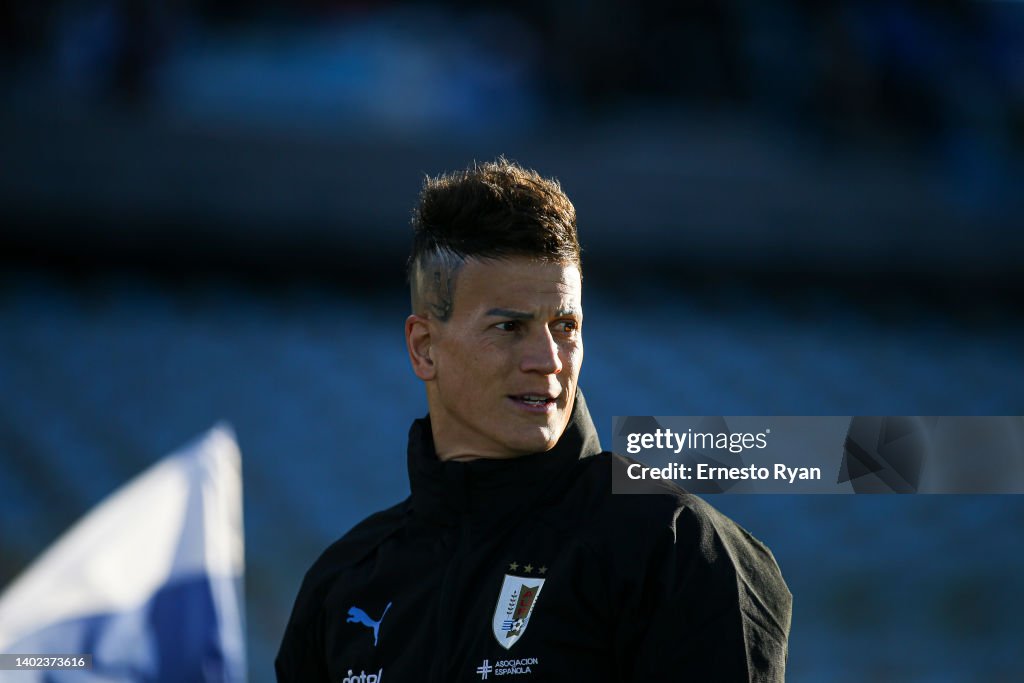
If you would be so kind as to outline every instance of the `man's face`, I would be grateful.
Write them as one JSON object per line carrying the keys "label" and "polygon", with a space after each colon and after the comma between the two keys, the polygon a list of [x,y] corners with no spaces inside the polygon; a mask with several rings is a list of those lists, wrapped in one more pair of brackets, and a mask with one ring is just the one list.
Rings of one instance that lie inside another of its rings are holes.
{"label": "man's face", "polygon": [[428,400],[437,454],[441,459],[478,457],[507,458],[551,449],[562,435],[572,411],[583,354],[582,334],[581,275],[576,265],[538,262],[521,257],[504,260],[469,260],[458,270],[451,314],[446,322],[430,319],[430,358],[436,371],[432,380],[427,382]]}

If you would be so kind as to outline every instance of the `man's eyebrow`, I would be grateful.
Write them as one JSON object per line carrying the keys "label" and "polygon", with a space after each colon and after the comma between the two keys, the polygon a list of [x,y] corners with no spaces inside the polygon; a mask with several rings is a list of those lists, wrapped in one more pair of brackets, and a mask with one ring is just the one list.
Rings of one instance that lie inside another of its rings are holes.
{"label": "man's eyebrow", "polygon": [[[507,318],[517,320],[532,320],[535,318],[534,314],[511,309],[497,308],[493,308],[487,311],[485,315],[490,316]],[[579,310],[574,308],[564,308],[555,312],[555,317],[578,317],[580,314]]]}
{"label": "man's eyebrow", "polygon": [[503,317],[518,320],[532,320],[535,316],[530,313],[509,309],[497,308],[493,308],[486,312],[487,316]]}

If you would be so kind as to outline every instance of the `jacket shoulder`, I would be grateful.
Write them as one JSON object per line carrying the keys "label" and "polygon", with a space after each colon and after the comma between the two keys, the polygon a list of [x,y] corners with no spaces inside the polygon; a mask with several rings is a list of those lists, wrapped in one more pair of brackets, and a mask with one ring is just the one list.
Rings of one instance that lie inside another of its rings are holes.
{"label": "jacket shoulder", "polygon": [[669,481],[654,481],[640,493],[612,493],[613,469],[636,461],[613,453],[603,453],[595,457],[582,478],[596,495],[587,496],[590,506],[588,539],[603,567],[607,599],[613,613],[621,616],[615,640],[629,680],[665,680],[666,671],[688,680],[743,681],[783,681],[792,611],[792,597],[771,551],[745,529],[702,498],[685,491]]}
{"label": "jacket shoulder", "polygon": [[368,556],[385,540],[403,528],[409,512],[409,499],[369,516],[357,524],[345,534],[325,549],[306,573],[299,595],[314,591],[328,583],[338,574],[352,567]]}
{"label": "jacket shoulder", "polygon": [[409,509],[408,500],[367,517],[324,551],[306,573],[300,588],[275,661],[275,670],[279,682],[325,680],[327,676],[323,659],[324,626],[322,609],[324,598],[341,574],[351,569],[371,554],[391,536],[403,528]]}
{"label": "jacket shoulder", "polygon": [[756,575],[770,579],[780,593],[787,593],[776,559],[769,548],[740,525],[699,496],[688,492],[671,482],[662,480],[652,481],[644,494],[612,494],[612,467],[625,466],[635,460],[610,452],[604,452],[592,458],[586,478],[591,479],[590,485],[605,490],[596,514],[608,540],[622,547],[631,547],[635,551],[666,543],[684,551],[691,549],[706,561],[723,561],[732,567],[741,578]]}

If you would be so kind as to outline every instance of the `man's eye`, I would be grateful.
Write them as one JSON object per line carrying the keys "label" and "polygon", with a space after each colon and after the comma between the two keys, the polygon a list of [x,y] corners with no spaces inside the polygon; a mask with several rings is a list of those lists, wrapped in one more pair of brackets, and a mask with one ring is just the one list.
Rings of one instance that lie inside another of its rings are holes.
{"label": "man's eye", "polygon": [[561,333],[566,334],[573,334],[577,332],[579,327],[578,322],[570,320],[564,320],[566,321],[561,321],[557,324],[557,328]]}
{"label": "man's eye", "polygon": [[497,328],[503,331],[509,332],[513,332],[519,329],[519,321],[504,321],[496,325]]}

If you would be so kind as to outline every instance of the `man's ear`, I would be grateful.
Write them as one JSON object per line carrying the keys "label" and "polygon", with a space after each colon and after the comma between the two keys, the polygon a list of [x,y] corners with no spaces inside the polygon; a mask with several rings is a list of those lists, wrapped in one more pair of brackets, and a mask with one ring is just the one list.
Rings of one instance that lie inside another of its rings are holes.
{"label": "man's ear", "polygon": [[413,370],[417,377],[424,381],[433,380],[436,374],[436,368],[431,356],[431,345],[432,341],[429,318],[414,314],[407,317],[405,324],[405,335],[408,352]]}

